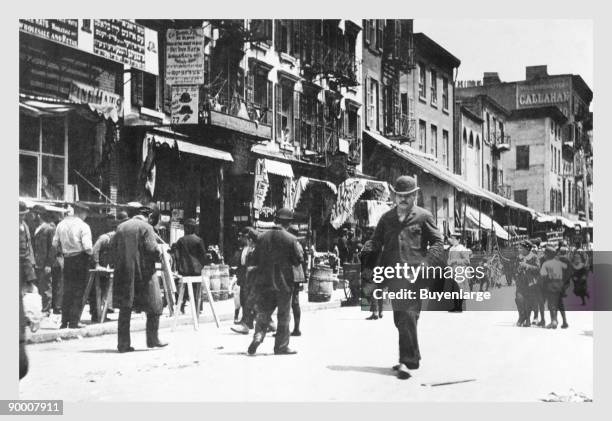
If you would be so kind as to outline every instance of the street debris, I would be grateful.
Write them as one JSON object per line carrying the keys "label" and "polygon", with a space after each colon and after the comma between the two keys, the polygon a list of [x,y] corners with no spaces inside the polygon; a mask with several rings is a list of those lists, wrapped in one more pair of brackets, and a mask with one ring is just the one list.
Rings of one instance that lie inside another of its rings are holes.
{"label": "street debris", "polygon": [[546,402],[593,402],[592,398],[588,397],[585,393],[577,392],[571,389],[567,395],[559,395],[554,392],[552,392],[545,398],[540,399],[541,401]]}

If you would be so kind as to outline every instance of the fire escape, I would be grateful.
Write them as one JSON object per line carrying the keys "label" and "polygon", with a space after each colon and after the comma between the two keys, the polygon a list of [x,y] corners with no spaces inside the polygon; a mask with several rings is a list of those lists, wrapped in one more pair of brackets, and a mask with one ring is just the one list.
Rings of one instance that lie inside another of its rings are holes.
{"label": "fire escape", "polygon": [[383,55],[383,73],[392,81],[385,95],[385,119],[384,130],[387,137],[398,140],[412,142],[416,140],[416,119],[410,117],[407,103],[402,103],[399,91],[399,77],[401,73],[409,73],[415,68],[414,59],[413,34],[413,20],[387,20],[385,25]]}

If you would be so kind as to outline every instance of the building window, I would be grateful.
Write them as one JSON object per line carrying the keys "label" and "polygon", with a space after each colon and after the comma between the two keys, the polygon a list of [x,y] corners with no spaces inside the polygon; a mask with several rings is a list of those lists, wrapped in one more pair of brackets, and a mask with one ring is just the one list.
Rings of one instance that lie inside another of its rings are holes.
{"label": "building window", "polygon": [[448,81],[447,77],[442,79],[443,85],[442,99],[443,105],[443,109],[447,111],[448,111],[449,105],[449,88]]}
{"label": "building window", "polygon": [[419,151],[426,152],[426,122],[422,120],[419,120]]}
{"label": "building window", "polygon": [[449,157],[450,153],[449,144],[449,134],[447,130],[443,130],[443,162],[447,169],[449,169]]}
{"label": "building window", "polygon": [[449,233],[449,226],[450,212],[449,201],[447,198],[443,198],[443,219],[444,217],[443,226],[443,234],[446,235]]}
{"label": "building window", "polygon": [[384,37],[383,39],[384,25],[384,20],[378,19],[380,20],[376,20],[377,25],[376,32],[376,48],[380,51],[384,50],[383,49],[383,45]]}
{"label": "building window", "polygon": [[529,162],[529,146],[527,145],[516,146],[516,170],[528,170],[530,165]]}
{"label": "building window", "polygon": [[431,97],[430,99],[432,104],[437,104],[437,72],[431,69],[430,74],[430,81]]}
{"label": "building window", "polygon": [[476,146],[477,150],[480,150],[480,142],[479,135],[476,135]]}
{"label": "building window", "polygon": [[375,49],[376,43],[376,22],[378,21],[373,19],[369,21],[370,42],[371,47]]}
{"label": "building window", "polygon": [[300,135],[303,148],[310,151],[322,151],[317,129],[320,123],[319,119],[320,107],[323,105],[317,100],[317,96],[315,93],[305,92],[300,95],[300,121],[301,125],[300,130]]}
{"label": "building window", "polygon": [[273,25],[271,19],[255,19],[250,21],[250,25],[251,31],[256,42],[264,42],[271,46],[272,40]]}
{"label": "building window", "polygon": [[487,178],[486,185],[487,190],[491,190],[491,176],[490,167],[488,163],[486,166],[486,174]]}
{"label": "building window", "polygon": [[280,83],[276,84],[276,91],[275,95],[276,99],[276,139],[282,144],[289,144],[292,142],[293,124],[293,106],[294,100],[293,87],[293,83],[283,78]]}
{"label": "building window", "polygon": [[426,73],[425,68],[423,64],[419,64],[418,66],[419,70],[419,98],[426,100],[426,88],[427,90],[426,81]]}
{"label": "building window", "polygon": [[52,200],[64,200],[65,180],[67,165],[66,159],[67,137],[66,117],[38,118],[20,114],[19,149],[19,192],[20,196]]}
{"label": "building window", "polygon": [[550,212],[554,212],[556,211],[555,206],[556,199],[555,196],[555,192],[552,188],[550,191]]}
{"label": "building window", "polygon": [[466,143],[467,143],[467,135],[465,127],[463,130],[463,142]]}
{"label": "building window", "polygon": [[438,143],[437,132],[437,128],[435,125],[431,125],[431,139],[430,153],[436,157],[437,159],[438,155]]}
{"label": "building window", "polygon": [[378,83],[374,78],[370,78],[368,88],[368,124],[370,129],[373,130],[378,128],[378,112],[379,92],[379,88]]}
{"label": "building window", "polygon": [[432,196],[431,199],[431,212],[433,216],[434,221],[437,226],[438,223],[438,217],[437,213],[438,211],[437,198],[436,196]]}
{"label": "building window", "polygon": [[247,103],[249,106],[249,113],[252,119],[264,124],[272,125],[273,102],[272,82],[268,80],[268,70],[258,66],[253,66],[247,74],[246,95]]}
{"label": "building window", "polygon": [[514,201],[524,206],[528,206],[528,200],[527,194],[528,190],[515,190],[514,193]]}
{"label": "building window", "polygon": [[490,116],[488,112],[486,114],[486,135],[487,133],[486,139],[487,143],[489,143],[491,142],[490,123]]}
{"label": "building window", "polygon": [[473,148],[474,146],[474,141],[473,134],[474,133],[470,132],[469,139],[469,146]]}
{"label": "building window", "polygon": [[551,161],[550,159],[551,167],[551,172],[555,173],[555,158],[554,147],[552,144],[550,147]]}
{"label": "building window", "polygon": [[502,185],[503,185],[503,170],[500,169],[499,172],[499,184]]}

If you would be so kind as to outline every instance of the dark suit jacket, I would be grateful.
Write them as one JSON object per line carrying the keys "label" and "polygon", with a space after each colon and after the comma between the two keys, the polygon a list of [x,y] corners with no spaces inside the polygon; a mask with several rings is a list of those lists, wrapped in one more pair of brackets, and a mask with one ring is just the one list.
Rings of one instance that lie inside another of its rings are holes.
{"label": "dark suit jacket", "polygon": [[176,268],[179,274],[185,276],[199,276],[205,263],[206,251],[203,241],[200,237],[195,234],[189,234],[178,239],[172,247],[172,252],[176,262]]}
{"label": "dark suit jacket", "polygon": [[55,265],[57,253],[55,248],[53,247],[52,242],[56,228],[54,223],[43,222],[42,226],[35,233],[33,242],[33,246],[36,263],[37,268],[51,267]]}
{"label": "dark suit jacket", "polygon": [[141,217],[137,216],[120,224],[117,228],[116,233],[111,242],[115,259],[114,277],[115,281],[115,299],[119,308],[124,307],[134,308],[149,313],[161,314],[162,308],[161,293],[159,283],[155,273],[155,264],[158,259],[159,255],[155,234],[152,226]]}
{"label": "dark suit jacket", "polygon": [[255,248],[255,258],[258,268],[258,285],[278,291],[285,292],[290,292],[293,287],[293,266],[303,263],[303,252],[296,237],[291,234],[281,227],[276,227],[271,230],[263,234],[259,239]]}

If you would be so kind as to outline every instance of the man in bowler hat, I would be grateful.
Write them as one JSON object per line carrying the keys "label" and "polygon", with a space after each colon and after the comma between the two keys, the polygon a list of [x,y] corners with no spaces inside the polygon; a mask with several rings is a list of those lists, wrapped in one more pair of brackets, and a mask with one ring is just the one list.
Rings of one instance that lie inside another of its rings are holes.
{"label": "man in bowler hat", "polygon": [[158,338],[159,319],[163,309],[159,282],[156,276],[155,262],[159,259],[160,253],[153,228],[150,224],[148,217],[153,209],[144,206],[139,208],[136,215],[118,226],[111,243],[115,260],[114,281],[116,305],[120,309],[118,324],[118,344],[117,349],[121,353],[134,351],[130,338],[130,324],[132,310],[146,312],[146,345],[150,348],[167,346]]}
{"label": "man in bowler hat", "polygon": [[248,349],[248,355],[254,355],[258,347],[263,341],[275,307],[278,307],[277,319],[278,319],[274,350],[274,354],[295,354],[296,352],[288,347],[289,343],[292,294],[295,287],[293,267],[303,263],[303,253],[296,237],[287,231],[293,219],[293,212],[286,208],[280,208],[275,215],[276,226],[262,235],[259,240],[255,249],[255,259],[258,269],[256,284],[258,299],[256,323],[253,340]]}
{"label": "man in bowler hat", "polygon": [[[401,176],[396,181],[393,189],[396,206],[382,216],[371,239],[364,245],[362,257],[380,253],[380,265],[386,267],[394,267],[398,264],[413,266],[437,266],[442,264],[444,252],[442,236],[435,224],[431,213],[415,204],[418,188],[415,178],[408,176]],[[419,297],[419,289],[424,286],[422,280],[394,277],[383,281],[391,293],[406,289],[415,293],[415,298],[391,300],[394,316],[394,322],[399,334],[399,363],[393,367],[399,379],[406,379],[411,376],[410,370],[419,369],[420,354],[417,336],[417,324],[421,309],[421,301]]]}

